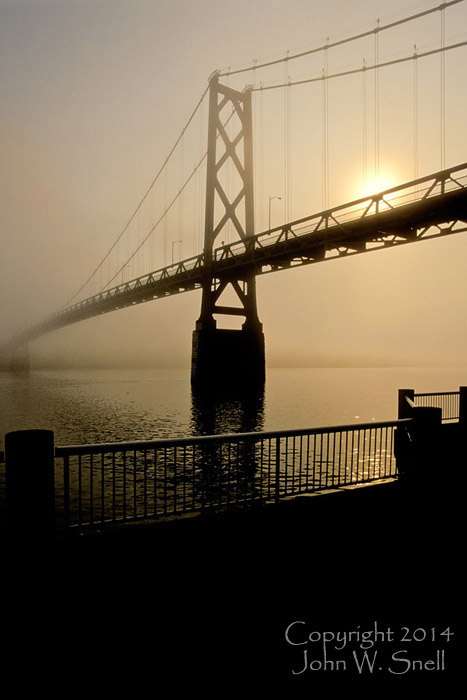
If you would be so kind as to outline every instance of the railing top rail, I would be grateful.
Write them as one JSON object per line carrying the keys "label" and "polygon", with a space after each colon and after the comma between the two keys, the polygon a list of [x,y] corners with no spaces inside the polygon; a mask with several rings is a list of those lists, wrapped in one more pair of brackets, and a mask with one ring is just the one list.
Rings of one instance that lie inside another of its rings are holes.
{"label": "railing top rail", "polygon": [[240,433],[174,438],[159,439],[143,441],[128,441],[79,445],[56,446],[55,451],[56,457],[95,453],[151,449],[159,447],[163,448],[188,446],[189,445],[222,442],[258,441],[276,438],[310,435],[323,433],[346,432],[376,428],[394,427],[411,422],[412,418],[405,418],[388,421],[373,421],[365,423],[318,427],[314,428],[291,429],[276,431],[269,431]]}
{"label": "railing top rail", "polygon": [[[435,173],[430,174],[418,179],[409,181],[387,189],[375,193],[369,194],[361,198],[347,202],[302,218],[277,226],[274,228],[260,232],[253,237],[256,238],[269,234],[282,231],[286,227],[292,228],[322,216],[328,216],[347,209],[352,209],[359,205],[378,200],[383,200],[386,196],[412,189],[418,186],[429,183],[437,184],[451,179],[452,174],[467,170],[467,162]],[[421,191],[414,196],[413,203],[423,199],[426,194]],[[466,184],[461,185],[456,179],[455,182],[459,189],[466,189]]]}
{"label": "railing top rail", "polygon": [[414,393],[414,398],[421,397],[443,396],[453,396],[458,395],[461,393],[458,391],[450,391],[448,392],[434,392],[418,393]]}

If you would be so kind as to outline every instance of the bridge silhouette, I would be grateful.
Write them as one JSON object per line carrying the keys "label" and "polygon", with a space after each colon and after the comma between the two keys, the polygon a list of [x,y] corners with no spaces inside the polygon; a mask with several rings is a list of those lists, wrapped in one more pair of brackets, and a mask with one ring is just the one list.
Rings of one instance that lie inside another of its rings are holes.
{"label": "bridge silhouette", "polygon": [[[285,122],[288,114],[288,94],[293,85],[320,81],[323,88],[323,204],[328,200],[328,152],[326,87],[330,80],[360,72],[364,78],[371,69],[375,76],[375,100],[377,96],[377,72],[388,65],[411,61],[415,66],[424,57],[439,53],[443,61],[445,52],[465,46],[464,42],[438,48],[379,63],[376,45],[374,64],[331,75],[327,69],[327,56],[334,45],[327,41],[325,45],[306,53],[321,52],[325,55],[325,66],[320,76],[294,82],[289,78],[282,84],[248,86],[240,91],[220,81],[242,71],[216,72],[211,76],[208,87],[148,192],[159,178],[174,151],[183,141],[186,131],[205,96],[209,93],[209,119],[206,152],[170,203],[165,199],[161,217],[128,258],[119,261],[110,281],[97,292],[71,303],[15,336],[10,345],[10,368],[27,369],[29,365],[27,344],[39,336],[86,319],[168,296],[198,289],[202,290],[201,312],[193,335],[192,382],[202,387],[226,374],[221,368],[228,367],[229,383],[263,384],[265,373],[264,337],[257,310],[255,279],[260,275],[462,232],[467,231],[467,163],[456,165],[337,206],[326,206],[317,213],[279,225],[255,234],[254,163],[252,94],[269,89],[285,89]],[[173,262],[174,245],[183,246],[183,238],[172,239],[172,262],[124,281],[124,271],[177,201],[180,205],[180,219],[186,186],[204,162],[206,170],[203,249],[198,254]],[[437,11],[443,16],[446,9],[460,1],[455,1],[373,30],[376,42],[380,32]],[[235,316],[244,319],[240,330],[217,328],[216,316]],[[375,102],[375,169],[379,170],[377,106]],[[227,291],[234,294],[235,303],[222,301]],[[297,57],[286,56],[285,65]],[[415,142],[414,161],[419,161]],[[445,111],[442,83],[441,104]],[[444,146],[440,163],[444,166]],[[361,39],[362,34],[346,41]],[[95,270],[101,268],[107,254]],[[264,66],[254,65],[254,72]],[[114,283],[119,274],[122,282]],[[135,213],[147,197],[147,192]]]}
{"label": "bridge silhouette", "polygon": [[[242,275],[260,275],[318,262],[333,260],[355,254],[374,251],[404,244],[467,231],[467,163],[461,165],[319,213],[260,233],[238,242],[226,244],[213,250],[213,269],[216,277],[223,283]],[[50,316],[17,336],[17,342],[27,342],[54,330],[102,314],[167,296],[202,288],[204,272],[204,252],[115,286],[67,307]],[[222,314],[222,307],[216,307],[217,312]],[[242,315],[244,311],[240,307],[237,314]]]}

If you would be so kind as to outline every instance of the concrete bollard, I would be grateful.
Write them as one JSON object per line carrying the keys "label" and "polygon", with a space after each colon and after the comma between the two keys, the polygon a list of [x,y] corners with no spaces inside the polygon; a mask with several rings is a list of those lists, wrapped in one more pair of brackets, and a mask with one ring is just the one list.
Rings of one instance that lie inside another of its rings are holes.
{"label": "concrete bollard", "polygon": [[54,435],[52,431],[42,430],[14,431],[5,435],[5,459],[7,522],[11,537],[38,539],[50,538],[55,531],[54,484]]}

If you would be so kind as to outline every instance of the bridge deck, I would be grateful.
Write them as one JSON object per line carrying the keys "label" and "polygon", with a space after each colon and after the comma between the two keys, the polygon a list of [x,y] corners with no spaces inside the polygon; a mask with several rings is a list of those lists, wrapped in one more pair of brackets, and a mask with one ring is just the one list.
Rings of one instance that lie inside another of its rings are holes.
{"label": "bridge deck", "polygon": [[[212,274],[220,280],[228,279],[230,275],[237,280],[252,274],[259,275],[303,265],[436,237],[467,231],[467,163],[420,179],[363,199],[348,203],[261,233],[244,240],[221,246],[213,251]],[[201,254],[171,265],[108,289],[59,311],[16,337],[14,343],[23,343],[59,328],[95,316],[170,295],[201,288],[206,271],[203,252]]]}

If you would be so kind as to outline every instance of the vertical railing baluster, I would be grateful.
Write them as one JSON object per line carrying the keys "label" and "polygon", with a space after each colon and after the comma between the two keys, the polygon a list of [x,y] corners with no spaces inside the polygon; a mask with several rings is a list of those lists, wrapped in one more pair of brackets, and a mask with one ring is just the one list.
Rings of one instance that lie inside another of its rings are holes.
{"label": "vertical railing baluster", "polygon": [[136,519],[137,511],[137,452],[135,448],[133,451],[133,518]]}
{"label": "vertical railing baluster", "polygon": [[196,506],[196,445],[193,445],[192,452],[192,509],[195,510]]}
{"label": "vertical railing baluster", "polygon": [[112,470],[111,468],[112,480],[112,521],[115,522],[116,518],[116,474],[115,455],[115,451],[112,451]]}
{"label": "vertical railing baluster", "polygon": [[280,496],[280,437],[276,437],[276,444],[275,467],[275,498],[276,502],[279,502]]}
{"label": "vertical railing baluster", "polygon": [[271,485],[272,479],[271,468],[272,446],[272,439],[270,436],[267,441],[268,458],[267,469],[267,489],[268,499],[272,498],[271,497]]}
{"label": "vertical railing baluster", "polygon": [[177,512],[176,511],[177,499],[177,471],[178,459],[177,454],[178,456],[177,446],[175,446],[174,449],[173,472],[173,513]]}
{"label": "vertical railing baluster", "polygon": [[154,448],[154,468],[153,491],[153,512],[155,517],[157,517],[158,513],[157,501],[158,497],[158,479],[157,475],[158,469],[158,448]]}
{"label": "vertical railing baluster", "polygon": [[167,480],[167,475],[168,471],[167,466],[167,449],[169,448],[165,448],[164,451],[164,514],[167,514],[167,491],[168,487]]}
{"label": "vertical railing baluster", "polygon": [[102,524],[105,520],[105,455],[104,451],[101,455],[101,518]]}
{"label": "vertical railing baluster", "polygon": [[183,495],[182,512],[185,513],[186,511],[186,491],[187,473],[186,469],[187,465],[187,446],[184,446],[183,451]]}
{"label": "vertical railing baluster", "polygon": [[360,473],[360,454],[361,434],[361,430],[357,430],[357,436],[355,452],[356,456],[356,474],[355,479],[357,482],[361,480]]}
{"label": "vertical railing baluster", "polygon": [[82,460],[81,455],[78,455],[78,523],[81,527],[83,522],[82,515]]}
{"label": "vertical railing baluster", "polygon": [[93,470],[93,455],[91,452],[90,457],[89,477],[90,481],[90,514],[89,518],[91,525],[94,521],[94,493]]}
{"label": "vertical railing baluster", "polygon": [[347,430],[341,431],[340,440],[339,472],[339,485],[347,485],[347,472],[346,468],[348,451],[348,443],[347,445],[348,437],[348,432]]}
{"label": "vertical railing baluster", "polygon": [[222,445],[223,444],[219,443],[219,459],[217,471],[218,475],[217,492],[217,497],[219,506],[222,506],[222,487],[223,465]]}
{"label": "vertical railing baluster", "polygon": [[143,453],[143,512],[145,519],[148,515],[147,504],[147,473],[148,463],[147,454],[147,450],[148,449],[144,448]]}
{"label": "vertical railing baluster", "polygon": [[[314,442],[313,465],[313,490],[317,490],[321,484],[321,466],[320,462],[321,458],[317,456],[322,454],[317,450],[321,450],[321,444],[322,436],[315,433],[314,438]],[[319,474],[317,474],[317,464],[318,466],[318,470]]]}
{"label": "vertical railing baluster", "polygon": [[325,434],[327,439],[326,442],[326,473],[325,486],[327,487],[329,484],[329,472],[330,450],[330,434],[329,432]]}
{"label": "vertical railing baluster", "polygon": [[68,528],[70,524],[70,476],[69,472],[70,470],[69,455],[64,455],[63,460],[63,485],[64,521],[64,527]]}
{"label": "vertical railing baluster", "polygon": [[126,477],[127,473],[126,464],[126,450],[122,450],[122,476],[123,482],[122,487],[123,485],[123,520],[126,520],[127,516],[126,506],[127,500],[127,482]]}
{"label": "vertical railing baluster", "polygon": [[376,429],[377,435],[377,460],[375,464],[375,474],[377,474],[377,478],[381,478],[381,475],[383,471],[381,462],[382,460],[382,447],[383,433],[382,429],[378,428]]}
{"label": "vertical railing baluster", "polygon": [[259,486],[260,500],[261,504],[264,500],[264,444],[263,439],[260,439],[260,481]]}
{"label": "vertical railing baluster", "polygon": [[342,450],[342,446],[343,432],[339,430],[337,434],[338,436],[338,445],[337,449],[338,457],[336,460],[337,454],[334,459],[334,462],[337,462],[336,466],[337,472],[337,483],[335,483],[336,487],[341,485],[341,470]]}
{"label": "vertical railing baluster", "polygon": [[292,491],[291,489],[292,495],[295,491],[295,471],[296,447],[295,449],[296,441],[296,436],[292,436],[292,487]]}

